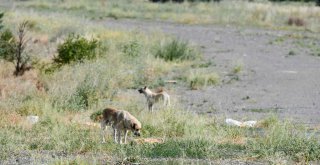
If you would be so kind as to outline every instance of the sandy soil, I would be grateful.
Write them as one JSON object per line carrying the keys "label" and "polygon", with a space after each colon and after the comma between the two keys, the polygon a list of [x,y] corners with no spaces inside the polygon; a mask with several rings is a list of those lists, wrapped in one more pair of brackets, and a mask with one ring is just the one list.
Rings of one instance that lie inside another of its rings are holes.
{"label": "sandy soil", "polygon": [[[200,47],[204,55],[205,61],[211,61],[216,65],[210,68],[220,74],[224,83],[214,87],[210,87],[200,90],[192,90],[182,87],[176,87],[175,94],[182,102],[186,109],[204,113],[212,114],[216,116],[232,118],[240,120],[258,120],[266,117],[273,113],[284,119],[294,120],[294,122],[316,126],[320,124],[320,58],[312,55],[311,49],[306,46],[299,46],[299,43],[315,43],[320,46],[320,37],[308,32],[264,30],[253,28],[221,26],[182,25],[178,24],[159,22],[150,22],[134,20],[108,20],[97,22],[105,24],[106,27],[127,30],[136,30],[148,33],[154,31],[172,35]],[[232,80],[231,71],[235,63],[242,63],[243,68],[238,76],[239,80]],[[294,52],[290,55],[289,51]]]}

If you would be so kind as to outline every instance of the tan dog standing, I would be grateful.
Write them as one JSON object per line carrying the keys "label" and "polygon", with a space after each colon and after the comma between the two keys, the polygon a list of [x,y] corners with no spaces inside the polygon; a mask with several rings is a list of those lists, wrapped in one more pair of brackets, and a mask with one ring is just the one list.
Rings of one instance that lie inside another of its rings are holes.
{"label": "tan dog standing", "polygon": [[170,106],[170,96],[167,92],[162,89],[156,92],[152,92],[149,88],[145,86],[145,87],[138,89],[139,93],[143,93],[145,96],[146,97],[149,111],[153,111],[154,104],[160,100],[162,99],[164,103],[165,106]]}
{"label": "tan dog standing", "polygon": [[139,136],[140,136],[141,124],[135,117],[128,112],[123,110],[118,110],[111,108],[107,108],[103,110],[103,111],[101,123],[101,130],[102,142],[105,143],[105,139],[104,137],[105,133],[105,129],[107,125],[112,125],[114,132],[114,140],[115,142],[120,144],[122,143],[122,139],[121,135],[123,132],[124,136],[124,143],[126,143],[127,134],[130,129],[132,131],[134,135]]}

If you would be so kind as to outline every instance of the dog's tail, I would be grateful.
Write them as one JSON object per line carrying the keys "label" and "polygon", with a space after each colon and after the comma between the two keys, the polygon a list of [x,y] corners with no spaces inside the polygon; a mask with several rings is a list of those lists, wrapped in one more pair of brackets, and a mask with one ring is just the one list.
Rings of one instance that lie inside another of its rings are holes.
{"label": "dog's tail", "polygon": [[157,88],[155,92],[158,93],[164,92],[166,90],[162,87],[158,87],[160,88]]}

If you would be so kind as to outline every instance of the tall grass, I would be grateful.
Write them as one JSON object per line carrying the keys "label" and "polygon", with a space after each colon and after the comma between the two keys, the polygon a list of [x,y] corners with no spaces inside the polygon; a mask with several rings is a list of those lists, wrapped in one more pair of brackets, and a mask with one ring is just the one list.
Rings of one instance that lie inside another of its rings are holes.
{"label": "tall grass", "polygon": [[174,61],[193,60],[194,60],[200,57],[199,56],[195,50],[191,48],[190,47],[187,42],[176,40],[169,41],[171,42],[161,44],[160,46],[156,48],[156,51],[155,56],[159,58],[161,58],[167,61]]}
{"label": "tall grass", "polygon": [[[24,3],[23,6],[43,11],[57,11],[71,13],[77,15],[85,15],[88,17],[95,19],[102,19],[108,17],[118,19],[122,18],[157,19],[182,23],[193,24],[232,24],[244,26],[249,26],[247,25],[279,29],[298,29],[302,30],[306,28],[313,31],[318,31],[320,24],[317,20],[320,14],[320,10],[312,3],[273,3],[266,1],[260,1],[254,2],[230,0],[219,2],[221,3],[206,3],[202,2],[177,4],[173,3],[167,3],[163,4],[155,3],[151,3],[147,1],[133,1],[127,0],[109,1],[105,3],[102,1],[97,1],[93,3],[85,1],[81,1],[77,4],[68,1],[57,3],[54,1],[45,1],[37,0]],[[289,17],[295,17],[305,21],[306,25],[302,27],[291,26],[287,24]]]}

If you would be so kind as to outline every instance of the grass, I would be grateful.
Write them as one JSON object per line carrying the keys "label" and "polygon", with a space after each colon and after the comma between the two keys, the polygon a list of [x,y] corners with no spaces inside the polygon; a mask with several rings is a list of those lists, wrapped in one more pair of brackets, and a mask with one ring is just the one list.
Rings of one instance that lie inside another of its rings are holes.
{"label": "grass", "polygon": [[[320,9],[314,6],[314,3],[273,3],[266,1],[249,2],[247,1],[223,1],[219,3],[184,3],[180,4],[170,3],[163,4],[155,3],[150,3],[147,1],[138,1],[132,2],[127,0],[111,1],[97,1],[94,3],[90,3],[87,1],[80,1],[76,4],[69,2],[56,3],[56,1],[48,1],[34,0],[19,5],[21,6],[38,10],[51,12],[55,11],[80,15],[96,20],[107,18],[122,19],[120,18],[161,20],[189,24],[230,24],[244,26],[250,25],[278,29],[299,29],[301,30],[308,29],[312,31],[318,31],[320,24],[317,20],[320,15]],[[306,25],[301,27],[288,25],[288,20],[293,17],[301,19]]]}
{"label": "grass", "polygon": [[220,79],[218,74],[217,73],[213,73],[207,72],[209,73],[198,71],[200,72],[195,71],[197,72],[191,72],[191,74],[186,78],[189,85],[190,89],[197,90],[195,89],[200,89],[204,87],[217,85],[219,83]]}
{"label": "grass", "polygon": [[[165,143],[153,144],[137,144],[133,142],[127,145],[117,145],[112,142],[111,131],[109,131],[108,144],[100,144],[99,128],[84,125],[79,121],[73,121],[74,115],[67,113],[54,113],[43,115],[40,122],[28,128],[21,117],[16,126],[10,125],[2,126],[0,138],[1,146],[1,158],[4,159],[8,158],[12,152],[17,153],[21,151],[37,151],[46,150],[58,152],[65,152],[66,155],[99,153],[110,154],[114,156],[119,160],[126,160],[138,162],[143,162],[145,158],[153,159],[160,158],[210,159],[230,159],[247,158],[260,159],[272,162],[271,158],[279,154],[285,158],[299,162],[308,162],[314,160],[319,160],[319,153],[320,145],[315,134],[305,135],[305,128],[300,126],[296,126],[289,122],[284,122],[280,121],[276,118],[270,118],[259,129],[253,128],[242,128],[230,127],[220,124],[212,122],[212,118],[199,115],[194,115],[190,113],[182,111],[176,108],[163,111],[158,111],[152,114],[140,109],[134,109],[135,105],[131,105],[131,112],[137,116],[144,124],[142,137],[161,137],[165,139]],[[164,122],[168,122],[170,126],[163,126]]]}
{"label": "grass", "polygon": [[167,43],[161,43],[160,46],[156,47],[156,51],[155,55],[156,57],[164,59],[166,61],[174,61],[193,60],[194,60],[200,57],[199,56],[197,52],[188,45],[188,43],[181,41],[177,40],[173,40]]}
{"label": "grass", "polygon": [[[168,80],[174,77],[183,77],[180,79],[192,89],[199,89],[215,85],[220,83],[219,75],[211,70],[214,62],[205,62],[199,57],[199,53],[195,47],[180,40],[170,38],[160,33],[151,33],[147,35],[141,33],[107,29],[102,25],[88,19],[101,17],[161,19],[165,20],[192,23],[217,23],[212,19],[220,17],[216,22],[231,23],[226,20],[233,13],[233,9],[240,9],[232,2],[224,2],[220,4],[209,4],[197,3],[193,4],[185,3],[181,5],[173,4],[153,4],[142,1],[135,3],[128,1],[108,1],[103,11],[101,1],[88,5],[88,1],[80,1],[76,4],[66,1],[60,3],[36,0],[18,3],[15,10],[6,9],[5,24],[8,28],[14,28],[20,21],[29,20],[34,24],[28,34],[32,41],[38,40],[32,43],[30,53],[37,58],[34,69],[17,78],[12,77],[14,66],[7,62],[1,60],[0,71],[0,85],[1,89],[0,104],[0,164],[16,155],[27,155],[34,158],[43,157],[46,151],[51,153],[46,163],[65,164],[99,164],[101,158],[111,162],[147,162],[154,159],[169,158],[217,160],[218,159],[246,159],[261,160],[273,163],[276,158],[299,162],[320,161],[319,154],[320,146],[317,133],[307,132],[306,128],[274,118],[268,118],[261,122],[261,128],[244,128],[228,127],[215,118],[182,110],[178,103],[174,104],[169,108],[150,113],[145,110],[145,105],[137,95],[129,93],[142,85],[154,87],[165,85],[164,80]],[[163,138],[165,143],[153,144],[139,144],[132,142],[132,135],[129,134],[130,143],[126,145],[113,144],[110,130],[107,136],[107,144],[100,144],[99,128],[86,124],[90,119],[90,115],[107,106],[112,106],[128,110],[143,123],[142,138]],[[106,49],[97,59],[85,60],[81,63],[66,65],[59,68],[51,68],[52,60],[55,55],[57,46],[67,37],[70,32],[89,38],[97,38]],[[33,126],[26,119],[26,115],[40,115],[40,121]],[[269,3],[254,3],[240,2],[239,7],[261,5],[262,11]],[[233,71],[236,75],[242,71],[242,65],[234,67]],[[222,10],[226,10],[230,12],[226,17],[221,17],[223,13],[217,13]],[[189,12],[191,8],[194,13],[199,14],[199,19]],[[274,10],[283,8],[280,4]],[[243,11],[238,15],[243,19]],[[52,157],[52,155],[63,155],[59,157]],[[293,9],[301,8],[293,5]],[[140,13],[145,10],[145,14]],[[209,12],[212,16],[208,17]],[[25,10],[30,8],[34,10]]]}

